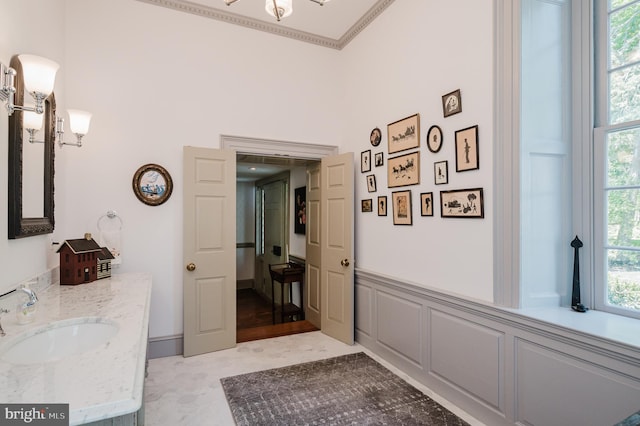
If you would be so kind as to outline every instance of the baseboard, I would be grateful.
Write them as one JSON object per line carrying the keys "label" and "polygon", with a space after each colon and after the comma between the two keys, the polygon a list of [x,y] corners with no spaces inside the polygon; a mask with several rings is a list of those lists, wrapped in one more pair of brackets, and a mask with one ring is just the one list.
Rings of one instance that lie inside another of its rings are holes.
{"label": "baseboard", "polygon": [[237,280],[237,290],[244,289],[253,289],[254,287],[254,280],[252,279],[246,279],[242,280]]}
{"label": "baseboard", "polygon": [[174,356],[183,354],[183,335],[175,335],[173,336],[167,336],[151,338],[149,340],[149,359],[151,359]]}

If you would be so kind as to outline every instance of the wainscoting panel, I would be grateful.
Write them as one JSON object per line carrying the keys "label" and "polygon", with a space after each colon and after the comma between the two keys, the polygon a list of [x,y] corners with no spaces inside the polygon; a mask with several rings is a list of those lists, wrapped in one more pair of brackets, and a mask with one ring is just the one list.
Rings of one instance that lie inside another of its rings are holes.
{"label": "wainscoting panel", "polygon": [[376,327],[377,325],[377,338],[379,342],[394,350],[417,365],[421,364],[422,357],[421,344],[422,309],[422,305],[405,298],[401,298],[385,292],[379,291],[376,298],[377,310]]}
{"label": "wainscoting panel", "polygon": [[429,346],[430,350],[430,363],[429,372],[454,385],[469,392],[490,406],[500,411],[504,410],[502,385],[503,381],[503,375],[504,333],[499,332],[455,316],[437,310],[431,309],[430,321],[431,329]]}
{"label": "wainscoting panel", "polygon": [[524,424],[539,425],[613,425],[640,408],[640,384],[598,366],[542,346],[518,339],[516,345],[516,364],[517,420]]}
{"label": "wainscoting panel", "polygon": [[487,425],[613,425],[640,409],[640,348],[525,316],[515,311],[445,293],[356,268],[356,341]]}
{"label": "wainscoting panel", "polygon": [[373,328],[373,324],[372,320],[373,316],[372,306],[373,298],[373,290],[369,287],[365,287],[357,285],[355,287],[355,298],[357,301],[355,308],[355,317],[356,329],[370,338],[372,337]]}

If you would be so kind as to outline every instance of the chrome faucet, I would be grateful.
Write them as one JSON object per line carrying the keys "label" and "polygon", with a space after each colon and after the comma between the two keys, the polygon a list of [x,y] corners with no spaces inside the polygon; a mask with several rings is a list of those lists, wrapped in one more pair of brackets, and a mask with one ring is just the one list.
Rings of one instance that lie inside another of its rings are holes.
{"label": "chrome faucet", "polygon": [[38,300],[38,298],[35,292],[31,289],[25,287],[21,287],[20,290],[21,291],[25,293],[29,296],[29,300],[22,305],[22,309],[28,308],[34,305]]}
{"label": "chrome faucet", "polygon": [[[1,323],[0,326],[0,337],[2,337],[6,336],[6,334],[2,328]],[[0,314],[7,313],[10,311],[4,308],[0,308]]]}

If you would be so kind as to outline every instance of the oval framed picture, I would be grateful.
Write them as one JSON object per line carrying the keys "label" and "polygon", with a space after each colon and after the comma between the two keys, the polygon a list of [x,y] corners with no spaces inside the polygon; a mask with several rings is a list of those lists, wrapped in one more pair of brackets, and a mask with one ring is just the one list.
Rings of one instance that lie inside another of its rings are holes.
{"label": "oval framed picture", "polygon": [[147,164],[142,166],[135,172],[132,183],[134,193],[139,200],[147,205],[156,206],[162,204],[167,201],[171,194],[173,189],[173,184],[170,174],[162,166],[155,164]]}
{"label": "oval framed picture", "polygon": [[436,125],[434,125],[429,128],[427,135],[427,147],[431,152],[436,153],[441,149],[443,141],[443,136],[441,128]]}
{"label": "oval framed picture", "polygon": [[370,136],[370,140],[371,144],[375,147],[379,145],[381,141],[381,131],[380,129],[376,127],[371,131]]}

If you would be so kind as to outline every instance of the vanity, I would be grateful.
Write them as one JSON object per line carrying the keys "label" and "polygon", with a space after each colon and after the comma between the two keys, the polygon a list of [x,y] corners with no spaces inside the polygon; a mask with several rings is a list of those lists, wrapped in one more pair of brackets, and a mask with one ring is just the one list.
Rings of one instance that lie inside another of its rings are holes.
{"label": "vanity", "polygon": [[[62,286],[55,284],[38,293],[37,310],[33,321],[25,325],[19,324],[14,311],[2,316],[2,326],[7,335],[0,338],[0,401],[7,403],[69,403],[69,425],[90,424],[96,426],[117,425],[142,425],[144,421],[143,397],[147,352],[148,330],[152,282],[151,273],[124,273],[114,275],[110,278],[75,286]],[[33,349],[46,344],[57,347],[55,351]]]}

